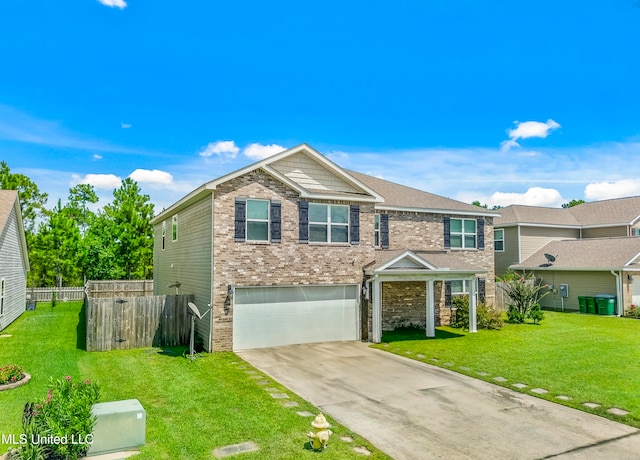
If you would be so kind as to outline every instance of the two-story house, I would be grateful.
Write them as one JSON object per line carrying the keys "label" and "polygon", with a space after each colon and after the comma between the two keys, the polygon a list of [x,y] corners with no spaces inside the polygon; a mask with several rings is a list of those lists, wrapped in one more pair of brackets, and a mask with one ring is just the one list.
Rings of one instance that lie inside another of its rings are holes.
{"label": "two-story house", "polygon": [[579,297],[590,297],[600,294],[614,295],[617,300],[615,313],[619,315],[632,304],[640,302],[640,278],[637,267],[639,239],[634,237],[640,235],[640,197],[622,198],[584,203],[568,208],[552,208],[514,205],[501,209],[501,216],[494,220],[495,267],[497,276],[502,276],[509,268],[535,272],[538,277],[551,287],[548,295],[542,299],[541,306],[554,309],[579,310]]}
{"label": "two-story house", "polygon": [[211,311],[197,322],[197,332],[207,350],[233,350],[325,341],[356,340],[379,342],[383,331],[410,324],[426,327],[427,336],[435,336],[435,325],[448,323],[450,311],[447,305],[452,295],[470,293],[471,311],[475,314],[476,298],[490,302],[494,297],[493,220],[498,213],[344,169],[307,145],[303,144],[208,182],[153,218],[155,232],[154,261],[155,294],[191,293],[201,312]]}

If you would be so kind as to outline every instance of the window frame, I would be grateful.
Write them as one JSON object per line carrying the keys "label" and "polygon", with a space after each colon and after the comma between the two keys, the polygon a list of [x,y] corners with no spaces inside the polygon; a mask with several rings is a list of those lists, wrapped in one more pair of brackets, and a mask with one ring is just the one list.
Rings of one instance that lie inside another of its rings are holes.
{"label": "window frame", "polygon": [[[309,243],[322,244],[350,244],[350,209],[349,205],[336,204],[318,203],[309,202],[309,207],[308,229],[309,237]],[[313,240],[312,235],[311,228],[313,225],[320,226],[326,226],[326,232],[327,236],[326,240],[321,241]],[[326,221],[315,221],[311,219],[312,213],[311,209],[315,206],[321,206],[326,208]],[[331,208],[344,208],[346,211],[346,223],[342,222],[332,222],[331,215],[332,215]],[[335,227],[346,228],[346,241],[332,241],[332,229]]]}
{"label": "window frame", "polygon": [[166,224],[166,220],[163,220],[162,225],[161,233],[162,249],[164,251],[166,247],[166,229],[167,225]]}
{"label": "window frame", "polygon": [[[258,242],[270,242],[271,238],[271,200],[263,199],[247,198],[245,202],[246,203],[245,218],[245,242],[249,242],[253,243]],[[250,202],[267,202],[267,219],[257,219],[249,217],[249,210]],[[254,223],[267,223],[266,239],[249,239],[249,222]]]}
{"label": "window frame", "polygon": [[[504,252],[505,248],[505,246],[504,229],[494,229],[494,251],[497,252]],[[500,232],[501,234],[501,238],[497,238],[497,233]],[[502,243],[500,249],[498,249],[498,242]]]}
{"label": "window frame", "polygon": [[172,242],[176,242],[178,239],[178,214],[176,214],[172,216]]}
{"label": "window frame", "polygon": [[[451,296],[458,296],[469,295],[469,291],[468,280],[462,279],[456,279],[454,280],[450,280],[451,282]],[[462,291],[454,291],[454,283],[458,283],[456,282],[461,282],[462,284]]]}
{"label": "window frame", "polygon": [[4,313],[5,294],[6,288],[6,282],[5,278],[0,278],[0,315],[1,317]]}
{"label": "window frame", "polygon": [[[450,236],[450,249],[478,249],[478,219],[452,218],[450,220],[450,228],[449,232]],[[465,231],[465,222],[468,221],[474,222],[474,232],[472,233]],[[459,232],[452,230],[454,220],[455,221],[460,221],[461,225],[461,231]],[[466,246],[466,237],[470,236],[473,235],[474,239],[474,246]],[[453,236],[460,236],[461,242],[461,246],[453,246]]]}
{"label": "window frame", "polygon": [[380,248],[381,246],[380,231],[380,226],[381,216],[379,213],[375,213],[377,214],[374,214],[374,247],[376,248]]}

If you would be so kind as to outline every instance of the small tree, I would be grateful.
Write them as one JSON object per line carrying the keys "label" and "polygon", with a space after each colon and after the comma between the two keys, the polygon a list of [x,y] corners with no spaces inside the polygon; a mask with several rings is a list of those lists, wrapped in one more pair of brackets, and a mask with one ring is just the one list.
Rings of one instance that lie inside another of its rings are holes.
{"label": "small tree", "polygon": [[540,300],[550,292],[540,293],[549,286],[542,284],[537,279],[533,273],[520,273],[513,271],[509,271],[501,280],[504,284],[504,289],[510,300],[507,315],[508,321],[515,323],[524,323],[526,319],[531,319],[536,325],[543,319],[544,315],[541,309]]}

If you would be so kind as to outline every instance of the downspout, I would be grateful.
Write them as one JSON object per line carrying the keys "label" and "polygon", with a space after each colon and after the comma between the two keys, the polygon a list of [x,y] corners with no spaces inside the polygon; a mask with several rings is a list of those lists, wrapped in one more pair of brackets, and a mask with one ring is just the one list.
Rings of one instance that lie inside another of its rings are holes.
{"label": "downspout", "polygon": [[616,306],[616,310],[615,314],[618,316],[623,316],[624,308],[624,300],[622,296],[623,292],[622,285],[621,287],[622,280],[621,271],[618,275],[614,270],[610,270],[611,274],[616,277],[616,295],[617,301]]}

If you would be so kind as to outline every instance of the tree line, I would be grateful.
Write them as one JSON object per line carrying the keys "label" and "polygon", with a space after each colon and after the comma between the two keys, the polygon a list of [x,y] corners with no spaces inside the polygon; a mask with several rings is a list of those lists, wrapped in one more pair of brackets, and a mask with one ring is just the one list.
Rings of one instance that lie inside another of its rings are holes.
{"label": "tree line", "polygon": [[135,181],[129,178],[123,180],[120,187],[113,191],[113,201],[94,212],[90,208],[99,201],[93,185],[80,184],[70,188],[67,202],[63,206],[60,199],[52,208],[47,208],[48,194],[40,191],[37,185],[26,175],[12,173],[7,163],[2,161],[0,165],[0,189],[18,191],[30,263],[28,286],[83,286],[86,280],[123,279],[152,279],[153,267],[153,230],[150,221],[154,214],[154,207],[148,195],[143,194]]}

